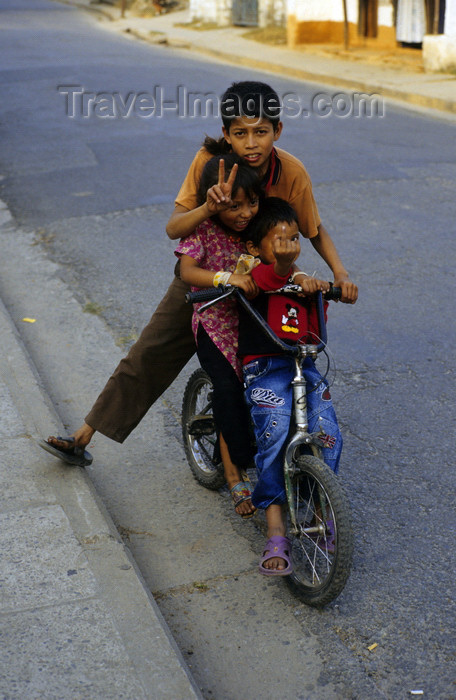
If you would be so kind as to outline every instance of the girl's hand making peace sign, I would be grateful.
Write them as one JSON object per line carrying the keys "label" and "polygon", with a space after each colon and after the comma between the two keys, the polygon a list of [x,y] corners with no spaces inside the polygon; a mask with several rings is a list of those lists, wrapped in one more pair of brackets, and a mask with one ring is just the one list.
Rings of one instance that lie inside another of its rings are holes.
{"label": "girl's hand making peace sign", "polygon": [[225,181],[225,163],[223,159],[219,160],[218,183],[207,190],[206,204],[211,216],[212,215],[227,209],[231,206],[232,202],[231,197],[232,189],[236,176],[238,168],[238,164],[234,164],[226,182]]}

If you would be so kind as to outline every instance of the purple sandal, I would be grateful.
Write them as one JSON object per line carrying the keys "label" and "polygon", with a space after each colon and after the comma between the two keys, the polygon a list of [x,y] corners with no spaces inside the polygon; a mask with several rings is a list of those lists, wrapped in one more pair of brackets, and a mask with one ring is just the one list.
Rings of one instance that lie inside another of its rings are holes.
{"label": "purple sandal", "polygon": [[[271,576],[286,576],[292,574],[292,565],[290,556],[291,548],[290,542],[287,537],[277,536],[273,536],[267,541],[259,566],[259,572],[264,575]],[[283,569],[268,569],[263,566],[264,563],[269,560],[277,557],[281,558],[286,562],[287,566]]]}

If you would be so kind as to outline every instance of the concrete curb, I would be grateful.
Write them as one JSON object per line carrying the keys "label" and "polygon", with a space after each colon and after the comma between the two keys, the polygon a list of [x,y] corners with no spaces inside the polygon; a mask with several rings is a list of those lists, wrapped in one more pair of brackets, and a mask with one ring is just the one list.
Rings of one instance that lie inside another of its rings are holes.
{"label": "concrete curb", "polygon": [[[34,465],[52,464],[52,468],[44,468],[37,476],[44,485],[44,497],[40,506],[47,508],[53,503],[62,510],[76,539],[88,561],[89,568],[96,581],[98,596],[111,615],[138,685],[144,689],[144,697],[165,700],[202,698],[181,654],[131,554],[122,541],[107,511],[97,494],[89,478],[83,470],[62,467],[59,462],[33,446],[38,454]],[[0,299],[0,378],[6,385],[27,432],[25,437],[32,441],[54,427],[59,435],[63,428],[15,326],[4,305]],[[7,647],[8,637],[3,636],[2,643],[4,651],[15,652]],[[40,591],[36,590],[36,601],[39,609]],[[4,469],[11,469],[11,465],[4,464]],[[91,637],[91,631],[87,628],[87,637]]]}

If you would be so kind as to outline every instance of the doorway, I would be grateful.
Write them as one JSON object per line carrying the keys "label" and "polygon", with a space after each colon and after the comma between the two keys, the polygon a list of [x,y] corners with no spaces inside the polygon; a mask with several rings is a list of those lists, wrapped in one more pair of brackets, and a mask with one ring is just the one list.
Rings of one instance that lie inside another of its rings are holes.
{"label": "doorway", "polygon": [[359,0],[359,8],[358,31],[359,35],[363,37],[373,38],[377,37],[378,31],[378,0]]}
{"label": "doorway", "polygon": [[258,0],[233,0],[232,15],[232,20],[234,25],[247,26],[258,26]]}

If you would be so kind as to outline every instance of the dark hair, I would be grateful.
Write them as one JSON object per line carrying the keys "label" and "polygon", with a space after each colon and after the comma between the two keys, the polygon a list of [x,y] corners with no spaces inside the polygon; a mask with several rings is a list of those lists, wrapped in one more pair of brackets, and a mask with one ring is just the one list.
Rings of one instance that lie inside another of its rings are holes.
{"label": "dark hair", "polygon": [[227,153],[232,153],[231,145],[225,140],[223,136],[218,139],[206,135],[202,145],[212,156],[223,155]]}
{"label": "dark hair", "polygon": [[252,242],[254,246],[258,247],[263,239],[273,227],[282,222],[290,224],[295,222],[299,225],[297,214],[291,205],[286,201],[277,197],[268,197],[261,202],[259,211],[256,217],[252,220],[244,234],[244,240]]}
{"label": "dark hair", "polygon": [[224,127],[229,131],[233,119],[238,117],[261,118],[267,119],[273,126],[274,130],[278,128],[282,106],[279,98],[276,92],[266,83],[255,81],[243,81],[233,83],[225,92],[221,98],[221,116]]}
{"label": "dark hair", "polygon": [[232,190],[232,196],[235,196],[237,191],[242,188],[247,195],[253,198],[261,198],[263,191],[260,179],[254,169],[244,163],[240,157],[233,153],[227,153],[210,159],[204,166],[201,176],[198,194],[199,203],[202,204],[206,199],[207,190],[218,183],[218,178],[219,162],[223,158],[225,165],[225,176],[227,177],[234,165],[238,163],[238,169]]}

